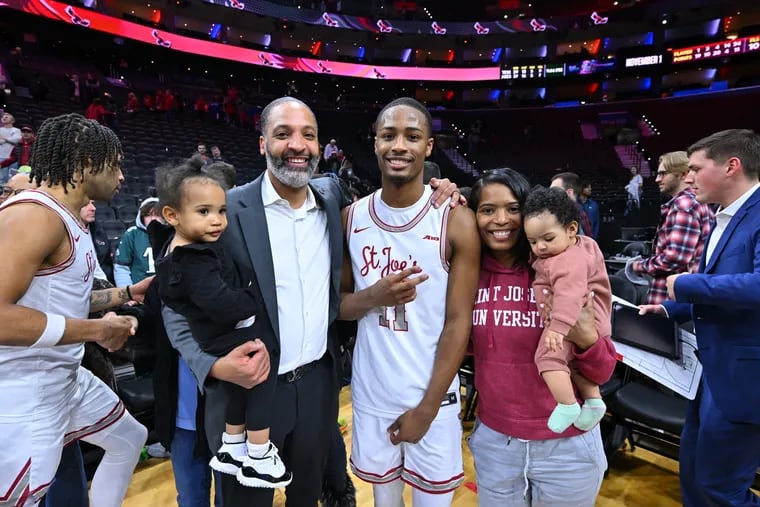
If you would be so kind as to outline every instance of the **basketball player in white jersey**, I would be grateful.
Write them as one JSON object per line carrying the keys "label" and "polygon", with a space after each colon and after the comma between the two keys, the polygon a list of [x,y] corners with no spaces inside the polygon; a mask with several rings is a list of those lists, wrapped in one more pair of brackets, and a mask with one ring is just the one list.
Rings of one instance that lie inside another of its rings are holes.
{"label": "basketball player in white jersey", "polygon": [[111,130],[80,115],[70,114],[48,119],[41,126],[32,154],[32,175],[39,187],[11,197],[0,208],[0,257],[7,267],[0,282],[0,458],[0,507],[35,505],[46,492],[56,472],[63,446],[79,438],[107,451],[92,480],[91,497],[93,507],[120,507],[148,431],[127,413],[117,396],[101,381],[80,366],[85,341],[94,341],[110,350],[117,350],[135,330],[137,322],[133,317],[120,317],[110,312],[103,319],[87,320],[88,313],[114,307],[131,299],[130,287],[91,292],[96,258],[88,231],[79,220],[80,208],[91,199],[109,201],[124,180],[120,169],[122,144]]}
{"label": "basketball player in white jersey", "polygon": [[431,189],[423,184],[423,164],[433,147],[430,113],[415,100],[402,97],[390,103],[377,115],[375,149],[382,176],[382,189],[343,210],[347,245],[340,319],[359,319],[352,380],[353,426],[351,468],[358,477],[373,484],[375,506],[400,507],[405,482],[412,485],[414,507],[450,506],[454,490],[463,482],[458,372],[468,341],[479,270],[480,244],[474,214],[465,207],[435,209],[431,204]]}

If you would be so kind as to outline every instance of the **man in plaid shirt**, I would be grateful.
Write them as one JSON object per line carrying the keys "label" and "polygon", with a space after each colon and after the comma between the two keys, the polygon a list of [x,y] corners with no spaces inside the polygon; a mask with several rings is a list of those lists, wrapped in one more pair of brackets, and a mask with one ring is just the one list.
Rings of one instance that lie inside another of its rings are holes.
{"label": "man in plaid shirt", "polygon": [[711,228],[714,222],[714,214],[707,204],[697,202],[694,193],[684,181],[688,168],[688,157],[685,151],[665,153],[660,157],[656,180],[661,193],[672,196],[670,200],[661,206],[661,217],[654,242],[653,254],[650,258],[632,262],[631,268],[636,274],[649,276],[653,279],[647,296],[647,304],[661,304],[667,297],[666,279],[669,275],[686,272],[696,272]]}

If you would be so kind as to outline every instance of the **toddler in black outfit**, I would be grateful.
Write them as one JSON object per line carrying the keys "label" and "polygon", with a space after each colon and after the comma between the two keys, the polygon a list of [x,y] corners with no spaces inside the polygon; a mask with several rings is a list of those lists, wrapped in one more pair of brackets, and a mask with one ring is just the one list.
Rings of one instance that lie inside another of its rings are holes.
{"label": "toddler in black outfit", "polygon": [[[258,328],[265,314],[260,292],[255,280],[241,280],[231,260],[227,258],[221,244],[216,242],[227,227],[225,190],[222,182],[213,175],[203,171],[202,161],[192,159],[177,167],[159,170],[157,174],[158,195],[164,218],[174,229],[174,235],[168,244],[166,256],[157,263],[159,290],[163,303],[186,318],[194,337],[205,352],[221,358],[239,345],[262,336]],[[269,441],[269,416],[274,395],[278,365],[272,363],[268,379],[250,390],[228,382],[229,401],[226,410],[226,424],[221,446],[209,465],[219,472],[235,475],[241,484],[252,487],[279,488],[290,484],[292,476],[280,459],[277,448]]]}

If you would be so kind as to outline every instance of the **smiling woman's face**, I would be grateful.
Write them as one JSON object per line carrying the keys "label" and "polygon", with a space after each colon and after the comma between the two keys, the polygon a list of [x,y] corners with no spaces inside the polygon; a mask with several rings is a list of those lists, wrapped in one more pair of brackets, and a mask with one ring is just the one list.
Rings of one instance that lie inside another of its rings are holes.
{"label": "smiling woman's face", "polygon": [[510,188],[503,184],[497,183],[491,183],[482,188],[479,202],[476,212],[476,216],[479,233],[485,247],[494,257],[499,258],[513,256],[515,247],[522,233],[522,217],[518,200]]}

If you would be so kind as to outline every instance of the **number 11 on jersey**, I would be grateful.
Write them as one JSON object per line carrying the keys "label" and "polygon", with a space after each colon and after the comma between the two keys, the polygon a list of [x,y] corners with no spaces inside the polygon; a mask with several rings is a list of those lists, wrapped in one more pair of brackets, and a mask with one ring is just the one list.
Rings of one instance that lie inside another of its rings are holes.
{"label": "number 11 on jersey", "polygon": [[405,305],[397,305],[393,307],[384,307],[382,312],[379,317],[379,325],[383,327],[389,328],[395,331],[408,331],[408,323],[406,319],[406,310]]}

